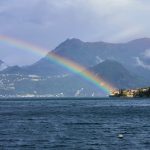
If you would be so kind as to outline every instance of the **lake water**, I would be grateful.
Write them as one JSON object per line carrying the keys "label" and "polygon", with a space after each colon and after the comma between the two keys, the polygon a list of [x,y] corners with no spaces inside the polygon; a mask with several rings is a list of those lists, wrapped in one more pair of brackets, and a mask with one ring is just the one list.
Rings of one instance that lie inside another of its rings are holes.
{"label": "lake water", "polygon": [[[37,149],[58,150],[150,150],[150,99],[130,100],[108,100],[104,99],[98,100],[73,100],[68,100],[32,100],[24,101],[26,100],[18,101],[13,100],[11,101],[0,101],[0,150],[10,150],[8,149],[17,150]],[[121,134],[125,137],[121,139],[117,135]]]}

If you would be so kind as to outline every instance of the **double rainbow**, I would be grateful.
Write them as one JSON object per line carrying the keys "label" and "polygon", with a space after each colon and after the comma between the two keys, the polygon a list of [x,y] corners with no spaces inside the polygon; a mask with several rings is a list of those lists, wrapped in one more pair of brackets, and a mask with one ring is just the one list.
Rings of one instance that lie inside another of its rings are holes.
{"label": "double rainbow", "polygon": [[90,81],[92,83],[108,94],[114,89],[114,87],[102,79],[101,77],[97,76],[88,70],[86,69],[82,66],[74,62],[59,55],[53,52],[49,52],[47,55],[47,53],[49,50],[35,46],[31,44],[24,41],[19,40],[17,39],[2,35],[0,35],[0,42],[2,42],[4,44],[11,45],[22,49],[23,50],[33,52],[37,54],[38,54],[43,57],[46,56],[49,60],[62,66],[66,69],[67,69],[72,72],[79,75],[80,76],[86,80]]}

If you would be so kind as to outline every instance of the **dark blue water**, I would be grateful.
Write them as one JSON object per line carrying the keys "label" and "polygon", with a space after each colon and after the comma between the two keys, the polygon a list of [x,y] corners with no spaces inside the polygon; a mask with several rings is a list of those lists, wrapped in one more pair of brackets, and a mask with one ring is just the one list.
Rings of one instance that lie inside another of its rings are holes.
{"label": "dark blue water", "polygon": [[[0,101],[0,150],[10,150],[8,149],[17,150],[37,149],[60,150],[128,150],[150,150],[150,100],[140,100],[81,100],[63,100],[23,101]],[[124,138],[120,139],[118,138],[118,134],[123,134]]]}

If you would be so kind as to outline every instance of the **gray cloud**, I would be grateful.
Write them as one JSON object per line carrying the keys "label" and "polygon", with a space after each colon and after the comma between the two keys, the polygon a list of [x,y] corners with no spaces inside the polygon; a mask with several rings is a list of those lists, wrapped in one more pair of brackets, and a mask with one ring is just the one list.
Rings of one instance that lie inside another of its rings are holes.
{"label": "gray cloud", "polygon": [[150,70],[150,65],[146,64],[138,57],[136,57],[136,59],[137,65],[149,70]]}
{"label": "gray cloud", "polygon": [[[11,36],[20,39],[25,40],[34,44],[51,49],[67,38],[74,37],[79,38],[85,41],[98,41],[121,42],[127,41],[135,38],[144,37],[150,37],[150,32],[149,28],[150,24],[149,17],[150,19],[150,1],[146,0],[104,0],[106,1],[100,0],[31,0],[0,0],[0,34]],[[22,64],[29,64],[40,58],[39,56],[31,56],[31,54],[23,52],[22,53],[17,49],[8,47],[7,45],[2,45],[4,46],[0,46],[0,59],[8,61],[8,63],[15,64],[22,61],[17,57],[29,58],[27,60],[22,62]],[[9,62],[9,57],[12,51],[15,56],[11,57]]]}

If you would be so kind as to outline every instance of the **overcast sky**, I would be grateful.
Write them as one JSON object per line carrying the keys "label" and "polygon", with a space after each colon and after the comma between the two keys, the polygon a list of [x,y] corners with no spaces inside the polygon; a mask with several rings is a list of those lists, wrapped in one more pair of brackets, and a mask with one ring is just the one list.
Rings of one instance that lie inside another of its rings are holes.
{"label": "overcast sky", "polygon": [[[0,34],[9,36],[14,37],[18,39],[24,40],[39,46],[51,49],[54,49],[57,45],[63,41],[68,38],[78,38],[84,41],[96,41],[119,42],[124,42],[128,41],[132,39],[143,37],[150,37],[150,0],[0,0]],[[23,65],[32,63],[41,57],[34,55],[13,47],[0,43],[0,58],[10,65],[19,64]]]}

